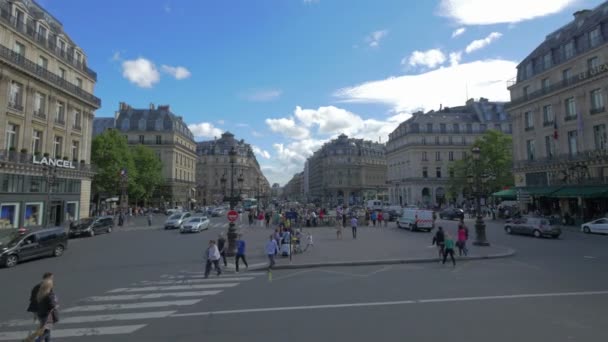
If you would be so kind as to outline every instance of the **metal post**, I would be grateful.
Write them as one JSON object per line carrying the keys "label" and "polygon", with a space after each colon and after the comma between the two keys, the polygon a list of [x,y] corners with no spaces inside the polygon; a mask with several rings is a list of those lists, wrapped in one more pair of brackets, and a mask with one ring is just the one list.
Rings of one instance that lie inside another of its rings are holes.
{"label": "metal post", "polygon": [[47,197],[46,201],[47,211],[45,226],[45,228],[48,228],[51,220],[51,198],[52,188],[55,183],[56,179],[56,168],[48,166],[44,168],[45,172],[45,176],[47,184]]}
{"label": "metal post", "polygon": [[[234,165],[236,161],[236,157],[237,153],[234,147],[232,147],[229,153],[230,157],[231,171],[231,183],[229,203],[230,203],[230,210],[234,210],[236,203],[234,193]],[[227,233],[228,244],[227,253],[226,251],[227,256],[234,256],[236,253],[236,241],[237,235],[235,226],[235,222],[229,222],[228,232]]]}
{"label": "metal post", "polygon": [[479,168],[479,162],[480,164],[479,156],[480,152],[479,148],[475,147],[473,151],[475,166],[475,181],[476,209],[477,215],[475,223],[476,238],[473,244],[477,246],[488,246],[491,244],[487,241],[486,236],[485,225],[481,211],[481,176]]}

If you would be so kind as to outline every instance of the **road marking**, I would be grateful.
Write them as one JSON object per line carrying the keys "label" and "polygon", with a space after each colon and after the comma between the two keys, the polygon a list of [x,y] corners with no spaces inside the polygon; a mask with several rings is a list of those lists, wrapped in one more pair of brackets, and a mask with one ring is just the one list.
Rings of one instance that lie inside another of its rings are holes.
{"label": "road marking", "polygon": [[318,305],[302,306],[280,307],[257,308],[249,309],[227,310],[187,313],[179,314],[173,314],[168,317],[185,317],[202,316],[223,315],[264,312],[283,311],[310,310],[362,307],[389,306],[415,304],[438,303],[450,302],[473,301],[531,298],[554,297],[581,296],[608,295],[608,290],[603,291],[564,292],[550,293],[526,294],[488,296],[470,297],[440,298],[434,299],[420,299],[396,301],[336,304]]}
{"label": "road marking", "polygon": [[216,288],[224,288],[237,286],[240,283],[225,283],[221,284],[202,284],[184,285],[162,286],[137,287],[129,288],[123,288],[113,289],[107,293],[122,293],[139,292],[162,291],[168,291],[191,290],[201,289]]}
{"label": "road marking", "polygon": [[[237,274],[229,273],[231,274],[222,274],[221,279],[226,279],[231,280],[232,278],[236,278],[245,276],[250,277],[250,276],[254,277],[259,276],[266,275],[266,272],[263,273],[259,272],[249,272],[245,271],[245,272]],[[171,276],[164,279],[185,279],[190,278],[195,279],[204,278],[204,272],[200,272],[200,274],[192,274],[187,276],[181,275],[175,276]],[[254,267],[267,265],[267,263],[262,263],[258,264],[252,264],[251,267]],[[228,264],[233,266],[235,264]]]}
{"label": "road marking", "polygon": [[[224,276],[219,278],[195,279],[171,280],[149,281],[142,281],[133,285],[180,285],[192,283],[223,282],[227,281]],[[232,281],[246,281],[254,279],[254,277],[232,277],[227,280]]]}
{"label": "road marking", "polygon": [[586,255],[585,257],[584,255],[584,258],[589,259],[595,259],[595,257],[594,256],[590,256]]}
{"label": "road marking", "polygon": [[[91,328],[63,329],[53,329],[52,332],[53,338],[75,337],[84,336],[116,335],[121,334],[130,334],[146,326],[146,324],[141,324],[139,325],[111,326],[107,327]],[[23,340],[31,333],[27,331],[16,331],[14,332],[0,332],[0,341],[15,340]]]}
{"label": "road marking", "polygon": [[196,297],[209,296],[218,294],[222,292],[222,290],[213,290],[211,291],[202,291],[180,292],[153,293],[151,294],[129,294],[123,295],[101,296],[96,296],[90,297],[84,300],[86,302],[97,302],[110,301],[133,300],[139,300],[156,299],[164,297]]}
{"label": "road marking", "polygon": [[[61,317],[61,324],[74,324],[96,322],[120,321],[123,320],[138,320],[145,319],[164,318],[178,311],[158,311],[156,312],[148,312],[126,313],[117,314],[95,315],[83,316]],[[13,320],[1,323],[0,322],[0,327],[34,326],[33,319],[24,319],[22,320]]]}
{"label": "road marking", "polygon": [[[302,270],[280,277],[274,278],[275,281],[286,279],[296,276],[306,273],[308,273],[316,271],[317,270]],[[271,276],[268,280],[272,280]]]}
{"label": "road marking", "polygon": [[87,305],[77,306],[62,310],[65,313],[71,312],[92,311],[117,310],[132,309],[139,309],[160,307],[177,306],[186,306],[193,305],[201,301],[203,299],[193,299],[189,300],[163,301],[154,302],[150,302],[122,304],[109,304],[91,305]]}

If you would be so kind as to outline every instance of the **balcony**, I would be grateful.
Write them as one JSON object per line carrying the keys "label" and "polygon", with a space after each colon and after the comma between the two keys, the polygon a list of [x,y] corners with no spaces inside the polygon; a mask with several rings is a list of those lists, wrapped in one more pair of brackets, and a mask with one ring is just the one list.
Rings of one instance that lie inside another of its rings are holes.
{"label": "balcony", "polygon": [[604,112],[605,112],[605,108],[603,105],[602,107],[594,108],[593,107],[590,111],[590,115],[598,114]]}
{"label": "balcony", "polygon": [[81,89],[75,85],[63,79],[58,75],[52,73],[47,70],[40,67],[37,64],[21,55],[13,51],[0,43],[0,59],[10,63],[22,69],[26,72],[45,81],[46,81],[70,94],[87,102],[98,108],[101,106],[101,100],[95,96]]}
{"label": "balcony", "polygon": [[82,129],[81,124],[79,123],[74,123],[72,126],[73,129],[76,130],[81,131]]}
{"label": "balcony", "polygon": [[35,110],[33,113],[34,118],[35,118],[46,121],[47,117],[45,113],[41,111]]}
{"label": "balcony", "polygon": [[525,129],[526,133],[528,131],[533,131],[534,130],[534,126],[528,126],[530,127],[526,127]]}
{"label": "balcony", "polygon": [[565,153],[548,157],[539,157],[532,160],[526,160],[514,161],[514,170],[541,167],[548,167],[557,164],[575,162],[595,160],[608,160],[608,150],[591,150],[572,154],[570,153]]}
{"label": "balcony", "polygon": [[10,102],[9,100],[8,107],[10,108],[17,111],[23,111],[24,108],[23,105],[20,104],[15,102]]}
{"label": "balcony", "polygon": [[564,117],[564,119],[566,122],[571,121],[573,121],[577,119],[577,115],[568,115]]}
{"label": "balcony", "polygon": [[10,8],[2,6],[0,9],[0,21],[10,26],[17,31],[29,37],[52,54],[73,66],[77,69],[83,72],[95,81],[97,81],[97,74],[92,70],[82,63],[82,61],[75,59],[73,52],[67,52],[58,48],[58,46],[51,40],[36,32],[35,25],[30,21],[26,26],[24,22],[18,20],[16,17],[12,16]]}
{"label": "balcony", "polygon": [[554,121],[544,121],[543,123],[543,127],[555,126],[553,125],[555,124]]}
{"label": "balcony", "polygon": [[61,118],[55,118],[54,120],[55,124],[62,125],[60,126],[65,126],[65,119]]}

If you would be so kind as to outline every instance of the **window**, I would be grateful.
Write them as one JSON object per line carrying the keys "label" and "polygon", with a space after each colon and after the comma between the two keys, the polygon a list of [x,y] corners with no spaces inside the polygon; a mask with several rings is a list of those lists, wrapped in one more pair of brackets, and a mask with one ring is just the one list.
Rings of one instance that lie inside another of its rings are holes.
{"label": "window", "polygon": [[524,86],[522,90],[522,94],[524,98],[527,98],[529,93],[529,86]]}
{"label": "window", "polygon": [[565,100],[565,106],[566,120],[576,118],[576,105],[574,97],[571,97]]}
{"label": "window", "polygon": [[426,145],[426,137],[422,136],[424,137],[421,137],[421,143],[424,145]]}
{"label": "window", "polygon": [[598,67],[599,67],[599,58],[597,57],[592,57],[587,60],[587,67],[589,70],[589,71],[593,70]]}
{"label": "window", "polygon": [[32,141],[32,152],[35,153],[41,153],[42,142],[43,132],[38,130],[33,130]]}
{"label": "window", "polygon": [[549,159],[554,157],[555,155],[555,140],[554,136],[550,135],[549,136],[545,136],[545,147],[546,157],[549,158]]}
{"label": "window", "polygon": [[597,150],[607,150],[608,148],[607,136],[606,131],[606,125],[604,124],[600,124],[602,125],[597,125],[593,127],[594,136],[595,148]]}
{"label": "window", "polygon": [[46,99],[45,95],[39,92],[36,92],[34,96],[34,114],[40,115],[45,113],[46,105]]}
{"label": "window", "polygon": [[41,41],[46,40],[47,36],[47,32],[48,32],[47,28],[39,24],[38,29],[38,40]]}
{"label": "window", "polygon": [[57,101],[57,104],[55,116],[55,122],[60,124],[64,124],[65,122],[65,105],[63,102],[59,101]]}
{"label": "window", "polygon": [[81,127],[81,113],[77,111],[74,111],[73,116],[73,128],[80,129]]}
{"label": "window", "polygon": [[10,87],[9,100],[9,104],[8,102],[9,107],[10,107],[17,110],[22,110],[23,108],[22,103],[23,89],[23,85],[15,81],[11,81]]}
{"label": "window", "polygon": [[76,52],[75,55],[75,59],[78,65],[82,64],[82,55],[78,52]]}
{"label": "window", "polygon": [[449,171],[449,176],[450,178],[454,178],[455,177],[455,173],[453,168],[450,168]]}
{"label": "window", "polygon": [[526,64],[525,71],[526,78],[528,78],[532,76],[533,74],[533,66],[532,61],[531,61]]}
{"label": "window", "polygon": [[436,178],[441,178],[441,167],[437,167],[436,170]]}
{"label": "window", "polygon": [[423,167],[422,176],[424,178],[428,178],[428,169],[427,167]]}
{"label": "window", "polygon": [[139,142],[140,144],[144,144],[144,135],[140,135],[138,136]]}
{"label": "window", "polygon": [[552,105],[547,105],[543,106],[543,123],[544,125],[548,124],[552,124],[554,121],[554,117],[552,109]]}
{"label": "window", "polygon": [[73,160],[75,161],[79,159],[79,141],[77,141],[73,140],[72,143],[71,151],[72,159]]}
{"label": "window", "polygon": [[57,47],[59,52],[63,55],[65,54],[65,50],[66,46],[65,42],[60,39],[58,39],[58,45]]}
{"label": "window", "polygon": [[453,124],[453,132],[458,133],[460,132],[459,125],[457,124]]}
{"label": "window", "polygon": [[15,42],[14,48],[14,52],[19,55],[24,56],[25,56],[25,45],[19,42]]}
{"label": "window", "polygon": [[550,82],[549,78],[545,78],[543,79],[542,79],[541,83],[541,87],[543,90],[547,90],[550,86]]}
{"label": "window", "polygon": [[440,123],[440,132],[442,133],[446,133],[446,124],[442,123],[441,125]]}
{"label": "window", "polygon": [[494,129],[498,131],[501,131],[501,124],[497,123],[495,124],[494,125]]}
{"label": "window", "polygon": [[438,150],[435,154],[435,160],[437,161],[441,161],[441,152],[439,151]]}
{"label": "window", "polygon": [[48,59],[42,56],[39,56],[38,61],[38,66],[44,69],[48,69]]}
{"label": "window", "polygon": [[575,50],[574,43],[575,42],[571,41],[564,45],[564,55],[566,59],[572,58],[575,54]]}
{"label": "window", "polygon": [[535,160],[535,144],[534,140],[528,140],[526,141],[527,153],[527,160]]}
{"label": "window", "polygon": [[599,89],[592,90],[590,94],[591,104],[591,111],[592,113],[596,113],[604,110],[604,105],[602,93],[601,88],[597,88]]}
{"label": "window", "polygon": [[562,71],[562,81],[566,82],[572,78],[572,70],[573,69],[569,68]]}
{"label": "window", "polygon": [[16,22],[18,27],[19,26],[22,30],[25,26],[26,22],[26,17],[24,12],[16,9],[15,12]]}
{"label": "window", "polygon": [[438,145],[440,144],[440,138],[439,136],[435,136],[435,144]]}
{"label": "window", "polygon": [[7,123],[6,134],[6,138],[5,136],[7,150],[16,149],[17,149],[18,139],[19,130],[19,126],[11,123]]}
{"label": "window", "polygon": [[82,79],[77,77],[76,80],[77,87],[82,89],[83,83]]}
{"label": "window", "polygon": [[66,70],[62,68],[59,68],[59,74],[61,78],[61,79],[65,80],[66,78]]}
{"label": "window", "polygon": [[600,44],[602,40],[601,32],[599,26],[593,30],[589,32],[589,42],[591,47],[594,47]]}
{"label": "window", "polygon": [[571,156],[578,154],[577,137],[577,131],[569,131],[567,135],[568,135],[568,140],[569,152]]}
{"label": "window", "polygon": [[466,125],[466,129],[467,133],[471,134],[472,132],[473,134],[473,125],[469,123],[467,124]]}
{"label": "window", "polygon": [[454,153],[453,151],[449,151],[448,153],[449,161],[454,161]]}
{"label": "window", "polygon": [[162,136],[158,135],[156,137],[156,144],[158,145],[162,144]]}
{"label": "window", "polygon": [[552,55],[550,51],[543,56],[543,65],[545,70],[550,68],[552,65]]}
{"label": "window", "polygon": [[422,153],[422,161],[428,161],[428,159],[427,152],[425,151],[423,152]]}
{"label": "window", "polygon": [[54,141],[54,146],[53,157],[56,158],[60,158],[62,153],[63,145],[63,137],[59,136],[55,136]]}
{"label": "window", "polygon": [[433,128],[433,124],[431,123],[427,123],[427,130],[426,128],[427,132],[432,132]]}

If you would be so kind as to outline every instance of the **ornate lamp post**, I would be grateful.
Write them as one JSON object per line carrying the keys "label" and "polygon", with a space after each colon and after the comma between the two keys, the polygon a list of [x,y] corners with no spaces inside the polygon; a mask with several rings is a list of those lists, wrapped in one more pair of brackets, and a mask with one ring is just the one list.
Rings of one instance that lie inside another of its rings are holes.
{"label": "ornate lamp post", "polygon": [[470,174],[467,176],[469,184],[473,187],[473,192],[475,196],[476,200],[476,213],[475,230],[476,234],[475,241],[472,243],[477,246],[488,246],[491,244],[487,241],[486,236],[485,225],[481,211],[482,175],[480,174],[481,170],[479,169],[481,153],[480,149],[477,147],[472,148],[472,154],[474,162],[474,168],[473,175]]}
{"label": "ornate lamp post", "polygon": [[[230,202],[230,209],[233,210],[238,203],[240,196],[234,193],[234,165],[237,161],[237,152],[233,145],[229,153],[231,169],[230,197],[226,199]],[[230,221],[227,234],[228,241],[228,245],[227,256],[234,256],[236,249],[236,241],[237,235],[235,223]],[[237,180],[239,184],[239,189],[243,182],[243,178],[239,176]],[[224,185],[226,181],[224,177],[222,177],[222,182]]]}
{"label": "ornate lamp post", "polygon": [[45,224],[45,228],[48,228],[50,223],[52,214],[51,209],[51,197],[52,189],[57,180],[57,170],[55,167],[45,166],[44,169],[47,187],[47,199],[46,203],[47,211],[47,218]]}

